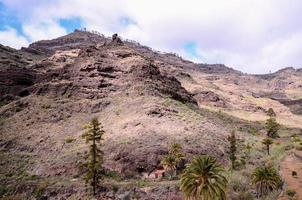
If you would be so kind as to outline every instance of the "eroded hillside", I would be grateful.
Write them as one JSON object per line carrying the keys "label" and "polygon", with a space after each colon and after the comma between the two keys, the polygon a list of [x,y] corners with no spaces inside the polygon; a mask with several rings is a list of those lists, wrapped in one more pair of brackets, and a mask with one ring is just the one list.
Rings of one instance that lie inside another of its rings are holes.
{"label": "eroded hillside", "polygon": [[[84,183],[81,177],[80,165],[87,146],[81,136],[84,125],[94,116],[98,117],[106,131],[103,149],[105,153],[105,166],[107,171],[113,171],[126,178],[141,177],[145,173],[149,173],[158,166],[163,155],[167,153],[169,145],[175,142],[182,144],[189,160],[193,155],[204,154],[214,155],[222,163],[226,163],[227,136],[234,129],[238,130],[239,139],[249,138],[249,127],[263,127],[263,122],[267,117],[266,111],[270,107],[274,108],[281,123],[286,126],[301,127],[302,71],[289,68],[269,75],[248,75],[220,65],[195,64],[172,54],[159,53],[133,42],[123,41],[117,37],[113,39],[87,32],[78,31],[53,40],[36,42],[25,48],[18,50],[0,46],[0,92],[1,98],[0,117],[1,176],[1,184],[8,184],[7,190],[13,190],[22,193],[28,189],[35,193],[36,180],[47,180],[52,183],[49,195],[55,198],[60,194],[60,198],[65,198],[75,193],[81,196],[84,192]],[[11,184],[19,179],[21,175],[20,184]]]}

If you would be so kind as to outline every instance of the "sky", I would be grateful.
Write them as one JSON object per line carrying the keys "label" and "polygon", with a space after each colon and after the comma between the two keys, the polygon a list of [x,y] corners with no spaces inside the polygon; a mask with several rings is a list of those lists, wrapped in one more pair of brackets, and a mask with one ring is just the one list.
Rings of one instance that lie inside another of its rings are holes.
{"label": "sky", "polygon": [[69,33],[78,28],[84,28],[97,31],[109,36],[116,32],[124,38],[131,39],[160,51],[177,53],[184,58],[199,63],[221,63],[246,73],[265,73],[272,72],[285,67],[302,68],[302,0],[296,0],[86,0],[0,0],[0,43],[16,48],[20,48],[38,40],[55,38]]}

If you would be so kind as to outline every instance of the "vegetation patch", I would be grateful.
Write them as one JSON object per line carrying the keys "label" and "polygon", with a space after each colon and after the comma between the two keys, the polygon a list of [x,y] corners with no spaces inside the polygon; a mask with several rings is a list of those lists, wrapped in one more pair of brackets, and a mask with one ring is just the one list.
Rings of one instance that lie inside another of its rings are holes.
{"label": "vegetation patch", "polygon": [[287,196],[292,197],[294,197],[296,195],[296,191],[294,190],[289,189],[287,190],[286,191]]}
{"label": "vegetation patch", "polygon": [[71,137],[65,137],[64,139],[65,143],[71,143],[75,141],[77,139],[75,139]]}
{"label": "vegetation patch", "polygon": [[0,100],[0,107],[1,107],[7,104],[8,102],[5,100]]}
{"label": "vegetation patch", "polygon": [[292,176],[295,177],[297,176],[297,172],[296,171],[292,171]]}

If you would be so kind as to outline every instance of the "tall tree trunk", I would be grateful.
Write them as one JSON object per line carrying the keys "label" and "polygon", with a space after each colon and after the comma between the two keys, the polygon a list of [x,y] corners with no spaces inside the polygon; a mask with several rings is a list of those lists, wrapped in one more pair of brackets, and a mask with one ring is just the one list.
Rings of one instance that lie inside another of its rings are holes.
{"label": "tall tree trunk", "polygon": [[94,133],[93,144],[93,195],[96,195],[96,172],[95,168],[96,162],[96,148],[95,139],[95,135]]}
{"label": "tall tree trunk", "polygon": [[270,148],[268,144],[267,146],[267,152],[269,156],[270,154]]}

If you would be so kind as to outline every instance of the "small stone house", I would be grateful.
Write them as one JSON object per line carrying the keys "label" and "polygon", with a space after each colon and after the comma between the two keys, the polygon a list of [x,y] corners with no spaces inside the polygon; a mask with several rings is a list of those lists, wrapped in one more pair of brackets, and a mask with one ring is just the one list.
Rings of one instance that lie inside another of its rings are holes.
{"label": "small stone house", "polygon": [[144,176],[145,178],[152,179],[159,179],[163,177],[165,177],[166,171],[162,166],[161,166],[157,168],[150,173],[149,174],[145,173]]}

